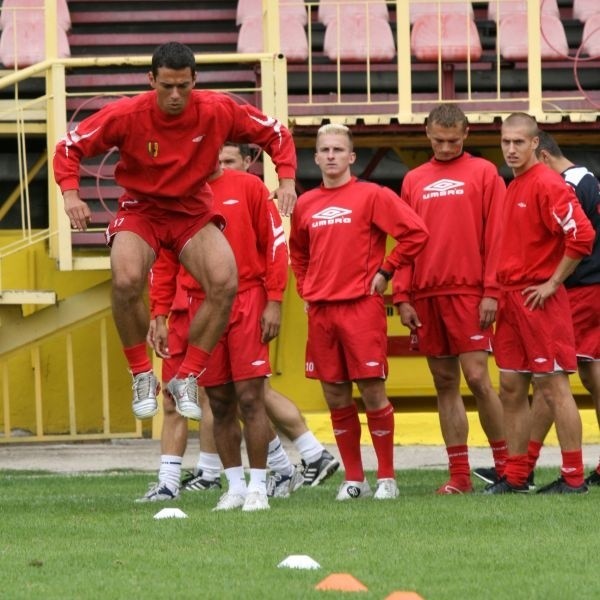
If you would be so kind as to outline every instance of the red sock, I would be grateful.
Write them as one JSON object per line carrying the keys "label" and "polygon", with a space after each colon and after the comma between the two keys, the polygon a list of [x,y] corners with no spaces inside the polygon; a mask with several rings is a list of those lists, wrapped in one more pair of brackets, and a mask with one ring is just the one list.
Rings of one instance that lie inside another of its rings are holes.
{"label": "red sock", "polygon": [[505,470],[504,474],[508,483],[515,487],[521,487],[526,483],[529,473],[528,454],[521,454],[519,455],[510,455],[507,457]]}
{"label": "red sock", "polygon": [[450,481],[457,487],[461,489],[466,489],[471,487],[470,472],[470,468],[468,456],[468,445],[458,445],[446,448],[449,462]]}
{"label": "red sock", "polygon": [[498,477],[502,477],[504,474],[508,452],[506,441],[505,439],[493,441],[489,440],[490,448],[491,446],[494,461],[495,465],[495,469]]}
{"label": "red sock", "polygon": [[189,344],[183,361],[177,373],[176,377],[179,379],[184,379],[191,375],[198,377],[205,369],[210,353],[199,347]]}
{"label": "red sock", "polygon": [[528,441],[528,447],[527,451],[529,472],[533,472],[536,466],[540,453],[543,443],[533,439]]}
{"label": "red sock", "polygon": [[571,451],[561,451],[562,459],[561,475],[567,484],[573,487],[581,487],[584,483],[584,472],[582,454],[582,449]]}
{"label": "red sock", "polygon": [[348,481],[364,481],[364,473],[360,448],[361,428],[357,406],[353,404],[346,407],[334,409],[330,409],[330,415],[337,446],[346,472],[345,479]]}
{"label": "red sock", "polygon": [[600,473],[600,461],[596,469],[596,471],[599,475]]}
{"label": "red sock", "polygon": [[391,403],[383,408],[373,411],[366,411],[367,422],[376,456],[378,461],[377,478],[395,478],[393,458],[394,456],[394,409]]}
{"label": "red sock", "polygon": [[123,350],[131,372],[134,376],[140,373],[147,372],[152,370],[152,364],[148,355],[147,346],[145,342],[127,348],[123,348]]}

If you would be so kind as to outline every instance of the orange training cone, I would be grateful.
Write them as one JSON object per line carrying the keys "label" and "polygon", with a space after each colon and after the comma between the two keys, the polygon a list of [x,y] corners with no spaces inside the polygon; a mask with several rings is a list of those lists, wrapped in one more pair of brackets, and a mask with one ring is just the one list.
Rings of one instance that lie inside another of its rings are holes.
{"label": "orange training cone", "polygon": [[368,591],[368,588],[365,586],[358,580],[350,574],[344,573],[336,573],[328,576],[315,586],[315,589],[320,590],[331,590],[349,592]]}
{"label": "orange training cone", "polygon": [[394,591],[383,600],[423,600],[422,596],[417,593],[413,591]]}

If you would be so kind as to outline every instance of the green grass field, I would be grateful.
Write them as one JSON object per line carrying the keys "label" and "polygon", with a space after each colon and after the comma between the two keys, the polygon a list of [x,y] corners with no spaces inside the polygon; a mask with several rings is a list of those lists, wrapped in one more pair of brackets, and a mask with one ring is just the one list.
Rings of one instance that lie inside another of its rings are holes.
{"label": "green grass field", "polygon": [[[444,473],[437,470],[399,471],[400,497],[394,501],[379,502],[369,499],[344,504],[333,500],[342,475],[338,474],[318,488],[303,488],[288,499],[272,499],[271,511],[212,513],[220,492],[187,492],[175,503],[189,518],[156,520],[152,517],[167,503],[136,504],[132,501],[146,491],[150,475],[130,472],[68,476],[44,473],[1,471],[0,567],[2,572],[1,599],[109,599],[134,598],[292,599],[385,598],[396,591],[416,591],[426,600],[477,599],[600,599],[599,487],[584,496],[436,496],[432,491],[443,481]],[[369,592],[316,591],[314,586],[331,573],[350,573],[365,585]],[[291,554],[308,554],[322,566],[317,570],[279,569],[277,565]],[[557,471],[540,469],[535,472],[539,485],[552,480]]]}

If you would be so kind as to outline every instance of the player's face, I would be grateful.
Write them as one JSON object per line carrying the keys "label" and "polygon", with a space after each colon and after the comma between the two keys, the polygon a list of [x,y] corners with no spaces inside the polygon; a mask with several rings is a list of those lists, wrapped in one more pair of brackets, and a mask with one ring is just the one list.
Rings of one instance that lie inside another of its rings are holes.
{"label": "player's face", "polygon": [[219,162],[222,169],[230,169],[242,171],[246,171],[249,167],[250,157],[243,157],[238,147],[232,146],[222,146],[219,156]]}
{"label": "player's face", "polygon": [[506,163],[517,175],[525,171],[537,162],[535,151],[539,142],[539,138],[531,135],[527,126],[516,124],[514,125],[503,125],[501,135],[501,146],[504,158]]}
{"label": "player's face", "polygon": [[426,134],[429,140],[436,159],[440,161],[449,161],[459,156],[463,151],[463,145],[468,133],[468,128],[465,128],[463,124],[459,123],[450,127],[446,127],[438,123],[434,122],[427,126],[426,130]]}
{"label": "player's face", "polygon": [[323,134],[318,137],[316,146],[315,161],[319,167],[324,177],[332,178],[336,178],[349,172],[351,165],[355,162],[356,156],[351,147],[350,141],[346,135],[342,134]]}
{"label": "player's face", "polygon": [[152,73],[149,74],[150,86],[157,91],[157,102],[160,109],[164,112],[171,115],[178,115],[184,110],[189,100],[195,82],[190,68],[188,67],[179,70],[175,70],[164,67],[160,67],[155,78]]}

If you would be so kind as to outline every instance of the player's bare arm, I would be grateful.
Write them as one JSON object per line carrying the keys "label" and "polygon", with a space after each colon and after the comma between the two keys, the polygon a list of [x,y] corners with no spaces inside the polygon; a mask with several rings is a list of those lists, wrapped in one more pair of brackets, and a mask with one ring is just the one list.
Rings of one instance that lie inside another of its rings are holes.
{"label": "player's bare arm", "polygon": [[86,202],[82,201],[78,190],[67,190],[63,192],[64,205],[65,211],[69,218],[70,219],[71,227],[79,231],[83,231],[87,230],[88,223],[91,222],[91,211]]}
{"label": "player's bare arm", "polygon": [[412,330],[421,327],[421,323],[416,311],[410,303],[406,302],[402,302],[397,305],[398,312],[400,316],[401,323]]}
{"label": "player's bare arm", "polygon": [[282,178],[279,182],[279,187],[275,192],[271,194],[271,198],[276,198],[279,211],[281,215],[289,217],[292,214],[297,198],[294,179],[286,178]]}
{"label": "player's bare arm", "polygon": [[495,298],[487,297],[483,297],[479,306],[480,326],[482,329],[486,329],[494,323],[496,317],[497,307],[497,301]]}
{"label": "player's bare arm", "polygon": [[276,337],[279,332],[281,321],[281,303],[276,301],[268,301],[261,317],[261,329],[262,333],[261,340],[263,343],[267,343]]}

